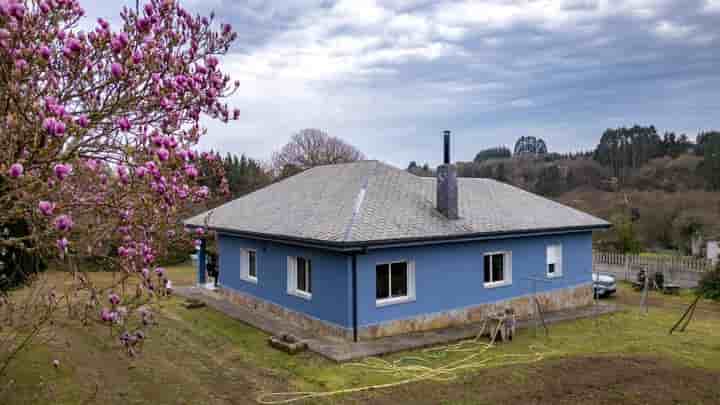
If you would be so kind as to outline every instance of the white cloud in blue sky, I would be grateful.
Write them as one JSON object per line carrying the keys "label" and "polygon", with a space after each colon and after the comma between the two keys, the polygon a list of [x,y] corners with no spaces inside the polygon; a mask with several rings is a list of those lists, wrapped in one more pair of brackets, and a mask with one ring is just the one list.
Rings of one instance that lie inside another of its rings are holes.
{"label": "white cloud in blue sky", "polygon": [[[242,120],[228,125],[208,122],[210,133],[203,146],[266,159],[297,130],[315,126],[350,141],[371,157],[405,166],[409,160],[439,162],[441,130],[453,129],[455,158],[470,160],[479,149],[503,144],[510,145],[521,135],[543,136],[552,151],[568,151],[592,148],[605,127],[654,123],[659,129],[686,132],[693,137],[699,129],[719,128],[718,99],[720,84],[720,0],[494,0],[490,1],[356,0],[280,0],[276,1],[184,0],[186,7],[205,14],[214,9],[219,20],[231,23],[240,36],[231,53],[224,58],[224,69],[243,84],[231,103],[242,109]],[[116,16],[123,2],[84,1],[89,18]]]}

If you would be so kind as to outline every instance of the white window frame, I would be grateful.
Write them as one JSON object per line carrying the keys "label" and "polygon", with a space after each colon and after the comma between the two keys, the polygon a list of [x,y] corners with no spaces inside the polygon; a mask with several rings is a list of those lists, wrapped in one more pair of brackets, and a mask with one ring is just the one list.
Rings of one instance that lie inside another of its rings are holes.
{"label": "white window frame", "polygon": [[[242,248],[240,252],[240,258],[241,256],[240,265],[241,269],[240,276],[242,280],[253,283],[258,284],[258,273],[257,250],[255,249]],[[255,271],[256,275],[254,277],[250,274],[249,261],[249,253],[252,252],[255,254]]]}
{"label": "white window frame", "polygon": [[[482,272],[481,276],[482,278],[484,288],[494,288],[499,287],[508,286],[512,284],[512,251],[496,251],[494,252],[487,252],[483,254],[482,268]],[[504,279],[501,281],[495,281],[485,282],[484,280],[485,264],[484,266],[486,256],[490,256],[490,273],[492,278],[492,256],[500,254],[504,255],[503,263],[504,267],[503,271]]]}
{"label": "white window frame", "polygon": [[[546,250],[546,274],[548,278],[553,278],[562,277],[563,273],[563,248],[561,243],[547,245]],[[555,269],[553,273],[549,272],[549,264],[555,264]],[[552,250],[557,249],[556,252]]]}
{"label": "white window frame", "polygon": [[[311,263],[311,259],[301,256],[288,256],[287,261],[287,294],[292,295],[308,300],[312,299],[312,293],[297,289],[297,258],[300,257]],[[311,276],[312,278],[312,271],[308,278],[308,283],[312,286]]]}
{"label": "white window frame", "polygon": [[[389,265],[389,270],[391,272],[392,264],[401,263],[406,263],[407,267],[407,295],[403,296],[378,299],[376,297],[376,307],[381,307],[416,301],[415,274],[415,262],[410,260],[396,260],[389,262],[380,262],[376,263],[375,268],[376,273],[375,278],[377,281],[377,266],[384,265]],[[391,275],[389,275],[389,291],[392,291],[392,284]],[[377,286],[375,286],[376,290]]]}

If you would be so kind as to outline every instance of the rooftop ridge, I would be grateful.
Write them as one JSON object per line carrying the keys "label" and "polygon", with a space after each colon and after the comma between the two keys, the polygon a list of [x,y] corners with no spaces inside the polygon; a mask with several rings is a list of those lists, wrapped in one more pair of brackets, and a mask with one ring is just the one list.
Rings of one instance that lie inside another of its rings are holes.
{"label": "rooftop ridge", "polygon": [[353,212],[344,233],[343,241],[347,242],[350,238],[352,231],[352,229],[357,219],[365,197],[369,183],[370,177],[376,173],[378,166],[379,161],[372,161],[376,163],[375,167],[369,170],[367,174],[364,179],[360,189],[356,197],[355,203],[353,208]]}

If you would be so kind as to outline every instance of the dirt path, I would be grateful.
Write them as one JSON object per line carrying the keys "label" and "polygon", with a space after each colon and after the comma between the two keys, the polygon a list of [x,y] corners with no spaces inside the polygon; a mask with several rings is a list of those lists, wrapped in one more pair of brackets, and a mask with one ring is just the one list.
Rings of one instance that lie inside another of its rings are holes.
{"label": "dirt path", "polygon": [[424,404],[625,404],[637,404],[720,403],[720,373],[680,366],[667,360],[653,358],[624,356],[626,357],[577,357],[549,361],[529,366],[508,367],[480,372],[451,383],[419,383],[380,393],[373,393],[342,400],[346,403],[396,404],[401,403]]}

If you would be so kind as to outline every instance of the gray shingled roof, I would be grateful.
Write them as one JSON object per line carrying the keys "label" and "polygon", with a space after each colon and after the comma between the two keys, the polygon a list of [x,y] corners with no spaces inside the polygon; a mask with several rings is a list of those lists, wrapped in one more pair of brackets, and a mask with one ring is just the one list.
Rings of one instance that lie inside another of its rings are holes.
{"label": "gray shingled roof", "polygon": [[208,224],[210,228],[242,233],[270,235],[327,242],[355,244],[364,242],[449,237],[459,237],[466,235],[540,231],[570,228],[590,228],[608,226],[606,221],[520,189],[491,179],[458,178],[460,219],[450,221],[435,209],[436,179],[420,177],[378,161],[362,161],[353,163],[316,167],[237,199],[185,221],[187,225],[202,226],[210,212]]}

